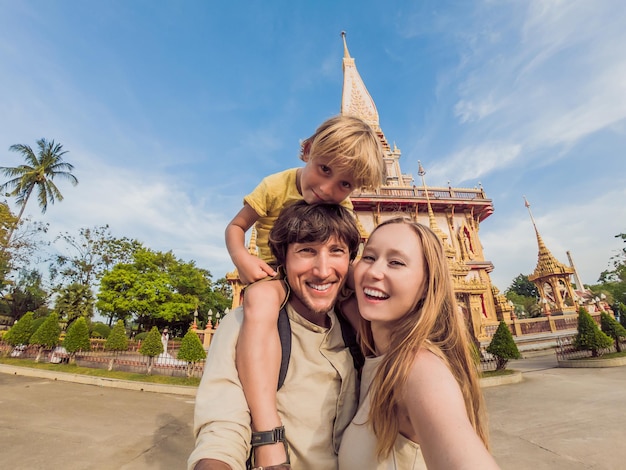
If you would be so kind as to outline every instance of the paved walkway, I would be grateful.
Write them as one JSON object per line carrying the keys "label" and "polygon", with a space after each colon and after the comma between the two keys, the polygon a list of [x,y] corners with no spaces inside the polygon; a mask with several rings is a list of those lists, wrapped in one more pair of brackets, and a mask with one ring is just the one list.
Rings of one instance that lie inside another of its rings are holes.
{"label": "paved walkway", "polygon": [[[182,469],[193,446],[192,425],[194,398],[189,396],[128,390],[65,382],[53,379],[0,374],[0,467],[15,469],[129,469]],[[512,362],[511,368],[524,371],[524,379],[521,383],[484,389],[490,417],[493,452],[502,469],[520,470],[569,469],[626,469],[626,367],[599,369],[557,369],[554,355]]]}

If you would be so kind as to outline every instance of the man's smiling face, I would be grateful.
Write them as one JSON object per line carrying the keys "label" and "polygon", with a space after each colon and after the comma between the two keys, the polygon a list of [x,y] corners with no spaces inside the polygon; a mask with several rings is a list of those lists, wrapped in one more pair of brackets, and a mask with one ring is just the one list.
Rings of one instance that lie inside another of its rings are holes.
{"label": "man's smiling face", "polygon": [[350,260],[349,251],[346,244],[333,236],[323,243],[293,243],[288,247],[285,268],[287,279],[292,290],[291,303],[299,314],[313,323],[323,326],[327,326],[327,318],[325,314],[333,308],[339,292],[347,276]]}

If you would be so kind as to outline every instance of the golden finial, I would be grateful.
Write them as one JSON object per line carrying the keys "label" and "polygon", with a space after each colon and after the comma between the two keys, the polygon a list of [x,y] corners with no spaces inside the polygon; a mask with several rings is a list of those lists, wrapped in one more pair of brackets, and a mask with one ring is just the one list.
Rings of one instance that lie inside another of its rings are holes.
{"label": "golden finial", "polygon": [[530,208],[531,206],[524,194],[524,196],[523,197],[525,206],[527,209],[529,213],[533,227],[534,227],[537,234],[538,234],[538,230],[533,216]]}
{"label": "golden finial", "polygon": [[350,55],[347,46],[346,37],[346,33],[345,31],[341,31],[341,35],[343,40],[344,48],[344,57],[346,58],[350,58]]}
{"label": "golden finial", "polygon": [[426,172],[422,166],[421,162],[422,161],[418,160],[418,175],[423,177],[426,173]]}

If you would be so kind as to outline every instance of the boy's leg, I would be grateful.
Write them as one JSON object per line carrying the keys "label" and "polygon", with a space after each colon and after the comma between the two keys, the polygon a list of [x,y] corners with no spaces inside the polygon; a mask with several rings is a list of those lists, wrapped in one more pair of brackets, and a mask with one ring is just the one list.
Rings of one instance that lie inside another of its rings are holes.
{"label": "boy's leg", "polygon": [[[283,281],[272,280],[270,281],[258,282],[246,288],[243,302],[244,318],[237,344],[236,361],[238,372],[251,413],[253,431],[258,432],[271,430],[282,425],[277,409],[276,396],[281,358],[281,349],[277,325],[278,314],[286,294]],[[283,443],[279,443],[260,446],[254,449],[256,466],[268,466],[282,464],[288,460]]]}

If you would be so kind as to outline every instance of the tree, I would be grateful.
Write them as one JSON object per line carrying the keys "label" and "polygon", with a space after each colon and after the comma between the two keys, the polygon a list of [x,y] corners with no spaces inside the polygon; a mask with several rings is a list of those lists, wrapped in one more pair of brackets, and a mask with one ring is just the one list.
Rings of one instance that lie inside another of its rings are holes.
{"label": "tree", "polygon": [[537,288],[535,284],[530,281],[526,275],[520,274],[515,278],[514,278],[511,284],[505,293],[514,292],[519,295],[527,297],[531,297],[535,299],[535,300],[539,300],[539,293]]}
{"label": "tree", "polygon": [[228,304],[222,294],[214,291],[209,271],[196,267],[194,262],[185,262],[177,258],[170,252],[164,253],[142,248],[134,253],[132,263],[119,263],[102,277],[96,306],[101,313],[111,319],[133,319],[144,332],[154,326],[161,328],[167,327],[171,330],[185,330],[193,319],[193,313],[197,307],[201,314],[218,305]]}
{"label": "tree", "polygon": [[28,312],[18,320],[4,336],[3,340],[13,346],[30,344],[28,343],[33,333],[33,312]]}
{"label": "tree", "polygon": [[126,351],[128,348],[128,337],[126,336],[126,332],[124,323],[122,320],[118,320],[116,324],[111,331],[104,346],[106,350],[114,352],[114,356],[109,362],[108,371],[112,370],[115,360],[117,356],[120,351]]}
{"label": "tree", "polygon": [[513,338],[511,331],[505,322],[501,321],[489,345],[486,350],[495,356],[497,361],[497,365],[496,370],[501,370],[505,369],[507,364],[510,359],[518,359],[522,357]]}
{"label": "tree", "polygon": [[91,347],[89,335],[89,328],[87,322],[84,317],[79,318],[70,325],[64,340],[63,345],[71,356],[71,360],[74,361],[76,352],[81,351],[87,351],[91,350]]}
{"label": "tree", "polygon": [[[26,217],[18,224],[17,219],[10,210],[6,202],[0,202],[0,296],[7,293],[9,289],[15,285],[13,272],[26,272],[32,258],[43,251],[41,247],[44,243],[39,236],[47,231],[47,225],[42,223],[31,223]],[[5,307],[8,299],[2,296],[2,303]],[[8,236],[13,229],[13,235],[10,242]]]}
{"label": "tree", "polygon": [[[623,247],[617,254],[611,257],[609,262],[610,268],[602,272],[599,278],[600,285],[594,286],[602,289],[607,293],[607,297],[612,298],[614,302],[619,302],[626,305],[626,247]],[[614,237],[619,238],[626,242],[626,233],[620,233]]]}
{"label": "tree", "polygon": [[40,347],[35,361],[39,362],[41,354],[44,349],[50,349],[58,345],[61,329],[59,323],[58,313],[52,312],[34,333],[31,337],[29,343]]}
{"label": "tree", "polygon": [[[71,164],[63,161],[63,156],[67,153],[60,144],[55,144],[54,140],[49,142],[42,138],[36,142],[40,150],[37,155],[28,145],[19,144],[13,145],[8,149],[22,154],[26,163],[15,167],[0,167],[4,174],[11,179],[0,186],[0,192],[9,191],[10,195],[16,197],[16,202],[21,208],[17,218],[17,224],[20,221],[27,203],[34,189],[38,189],[37,194],[39,205],[44,214],[47,209],[48,203],[54,204],[55,200],[62,201],[64,197],[52,180],[56,178],[69,180],[74,186],[78,184],[78,179],[70,172],[75,168]],[[10,243],[16,224],[9,230],[8,239]]]}
{"label": "tree", "polygon": [[0,292],[2,292],[4,286],[8,275],[11,269],[11,253],[8,247],[8,235],[10,231],[17,223],[17,218],[12,213],[6,202],[0,202]]}
{"label": "tree", "polygon": [[516,312],[522,310],[524,314],[533,317],[540,316],[542,311],[540,305],[538,304],[539,296],[537,287],[523,274],[519,274],[512,282],[505,292],[505,297],[515,305]]}
{"label": "tree", "polygon": [[108,339],[111,332],[111,328],[107,325],[101,322],[93,322],[91,325],[91,337],[95,338],[99,338]]}
{"label": "tree", "polygon": [[610,315],[605,312],[601,312],[601,330],[607,335],[613,338],[616,349],[617,352],[621,352],[620,338],[626,338],[626,329]]}
{"label": "tree", "polygon": [[189,329],[183,338],[177,355],[177,359],[187,361],[187,377],[191,377],[192,370],[196,362],[206,359],[206,353],[198,336],[193,329]]}
{"label": "tree", "polygon": [[602,354],[602,349],[610,347],[613,343],[612,339],[600,330],[590,314],[587,311],[584,307],[579,307],[578,326],[578,332],[575,338],[574,343],[575,347],[580,350],[590,350],[593,357],[597,357]]}
{"label": "tree", "polygon": [[140,354],[148,356],[148,365],[147,374],[151,375],[154,358],[160,354],[164,351],[160,333],[155,325],[150,331],[145,339],[142,343],[139,350]]}
{"label": "tree", "polygon": [[19,278],[7,291],[2,297],[0,301],[0,314],[10,317],[14,320],[18,320],[27,312],[32,311],[38,316],[44,316],[49,313],[47,305],[49,296],[48,292],[44,289],[42,276],[40,272],[36,270],[25,270],[20,272]]}
{"label": "tree", "polygon": [[86,318],[90,319],[93,316],[95,299],[91,290],[88,286],[74,283],[60,289],[59,294],[56,300],[55,309],[67,321],[68,325],[72,324],[77,318]]}
{"label": "tree", "polygon": [[131,263],[134,252],[142,248],[142,244],[137,240],[126,238],[116,238],[112,236],[108,225],[91,228],[80,228],[78,238],[66,232],[61,234],[55,239],[55,243],[59,241],[65,242],[65,253],[59,253],[54,256],[50,269],[51,279],[60,277],[64,282],[75,283],[95,288],[103,274],[119,263]]}

